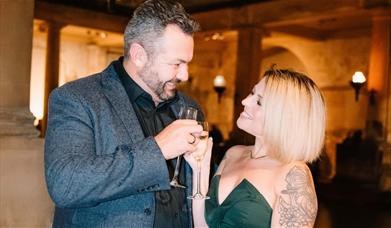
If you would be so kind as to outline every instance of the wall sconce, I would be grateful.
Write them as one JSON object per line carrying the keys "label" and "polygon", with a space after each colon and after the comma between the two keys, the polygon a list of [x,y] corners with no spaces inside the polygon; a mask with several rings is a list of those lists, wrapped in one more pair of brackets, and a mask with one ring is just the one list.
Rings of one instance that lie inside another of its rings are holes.
{"label": "wall sconce", "polygon": [[213,83],[214,87],[214,89],[217,93],[218,97],[218,103],[220,103],[222,94],[223,94],[226,88],[226,81],[223,75],[217,75],[214,79]]}
{"label": "wall sconce", "polygon": [[350,81],[351,86],[355,89],[355,100],[358,101],[359,97],[360,89],[362,88],[366,81],[366,79],[363,73],[359,71],[356,71],[352,77],[352,81]]}

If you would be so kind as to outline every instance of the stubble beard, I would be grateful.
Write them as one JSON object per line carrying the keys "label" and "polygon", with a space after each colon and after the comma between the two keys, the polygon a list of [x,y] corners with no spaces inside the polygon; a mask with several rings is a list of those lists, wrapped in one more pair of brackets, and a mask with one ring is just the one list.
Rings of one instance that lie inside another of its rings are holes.
{"label": "stubble beard", "polygon": [[146,84],[157,96],[161,101],[165,101],[170,99],[174,97],[176,93],[176,89],[170,91],[170,93],[164,91],[167,83],[172,83],[176,85],[181,81],[177,79],[173,79],[165,82],[161,81],[160,81],[158,72],[157,72],[152,69],[152,65],[153,64],[149,63],[142,69],[141,69],[138,73],[140,77]]}

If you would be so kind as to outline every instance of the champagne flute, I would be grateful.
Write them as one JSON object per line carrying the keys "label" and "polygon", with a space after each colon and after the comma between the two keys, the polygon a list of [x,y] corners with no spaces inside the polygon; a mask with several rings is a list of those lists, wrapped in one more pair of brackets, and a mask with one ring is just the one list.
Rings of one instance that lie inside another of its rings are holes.
{"label": "champagne flute", "polygon": [[[194,108],[187,106],[181,106],[179,113],[179,119],[191,119],[196,120],[197,118],[197,114],[198,110]],[[186,188],[187,187],[179,183],[178,176],[179,176],[180,164],[182,159],[182,155],[177,156],[177,160],[173,177],[170,183],[171,186],[176,187],[182,188]]]}
{"label": "champagne flute", "polygon": [[191,154],[196,161],[197,163],[197,177],[196,192],[194,195],[187,197],[188,199],[199,200],[203,199],[207,199],[211,198],[203,195],[200,190],[201,176],[201,163],[204,157],[207,150],[209,130],[208,122],[200,122],[198,123],[202,126],[203,130],[197,137],[198,137],[200,141],[198,142],[196,150]]}

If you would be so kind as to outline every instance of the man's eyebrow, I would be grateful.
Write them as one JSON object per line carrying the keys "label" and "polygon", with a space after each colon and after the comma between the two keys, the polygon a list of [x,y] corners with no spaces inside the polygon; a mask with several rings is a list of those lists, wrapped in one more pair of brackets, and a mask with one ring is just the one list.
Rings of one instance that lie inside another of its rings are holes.
{"label": "man's eyebrow", "polygon": [[177,61],[181,63],[187,63],[189,62],[183,59],[178,58],[174,60]]}

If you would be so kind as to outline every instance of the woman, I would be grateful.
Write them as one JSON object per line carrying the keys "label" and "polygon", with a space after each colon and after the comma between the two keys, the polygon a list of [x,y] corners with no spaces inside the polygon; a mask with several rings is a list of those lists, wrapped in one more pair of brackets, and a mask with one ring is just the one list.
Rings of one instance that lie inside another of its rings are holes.
{"label": "woman", "polygon": [[[239,128],[256,137],[255,144],[251,146],[238,145],[229,149],[212,180],[208,194],[211,198],[205,201],[201,200],[193,200],[193,207],[194,223],[196,227],[263,227],[313,227],[317,212],[317,199],[311,174],[306,163],[316,160],[320,154],[323,144],[325,129],[325,106],[321,93],[312,80],[303,74],[287,70],[271,69],[265,72],[264,77],[253,89],[251,93],[242,101],[244,109],[237,121]],[[206,154],[202,170],[202,189],[205,193],[208,187],[209,161],[210,154]],[[185,157],[192,167],[196,168],[194,161],[188,153]]]}

